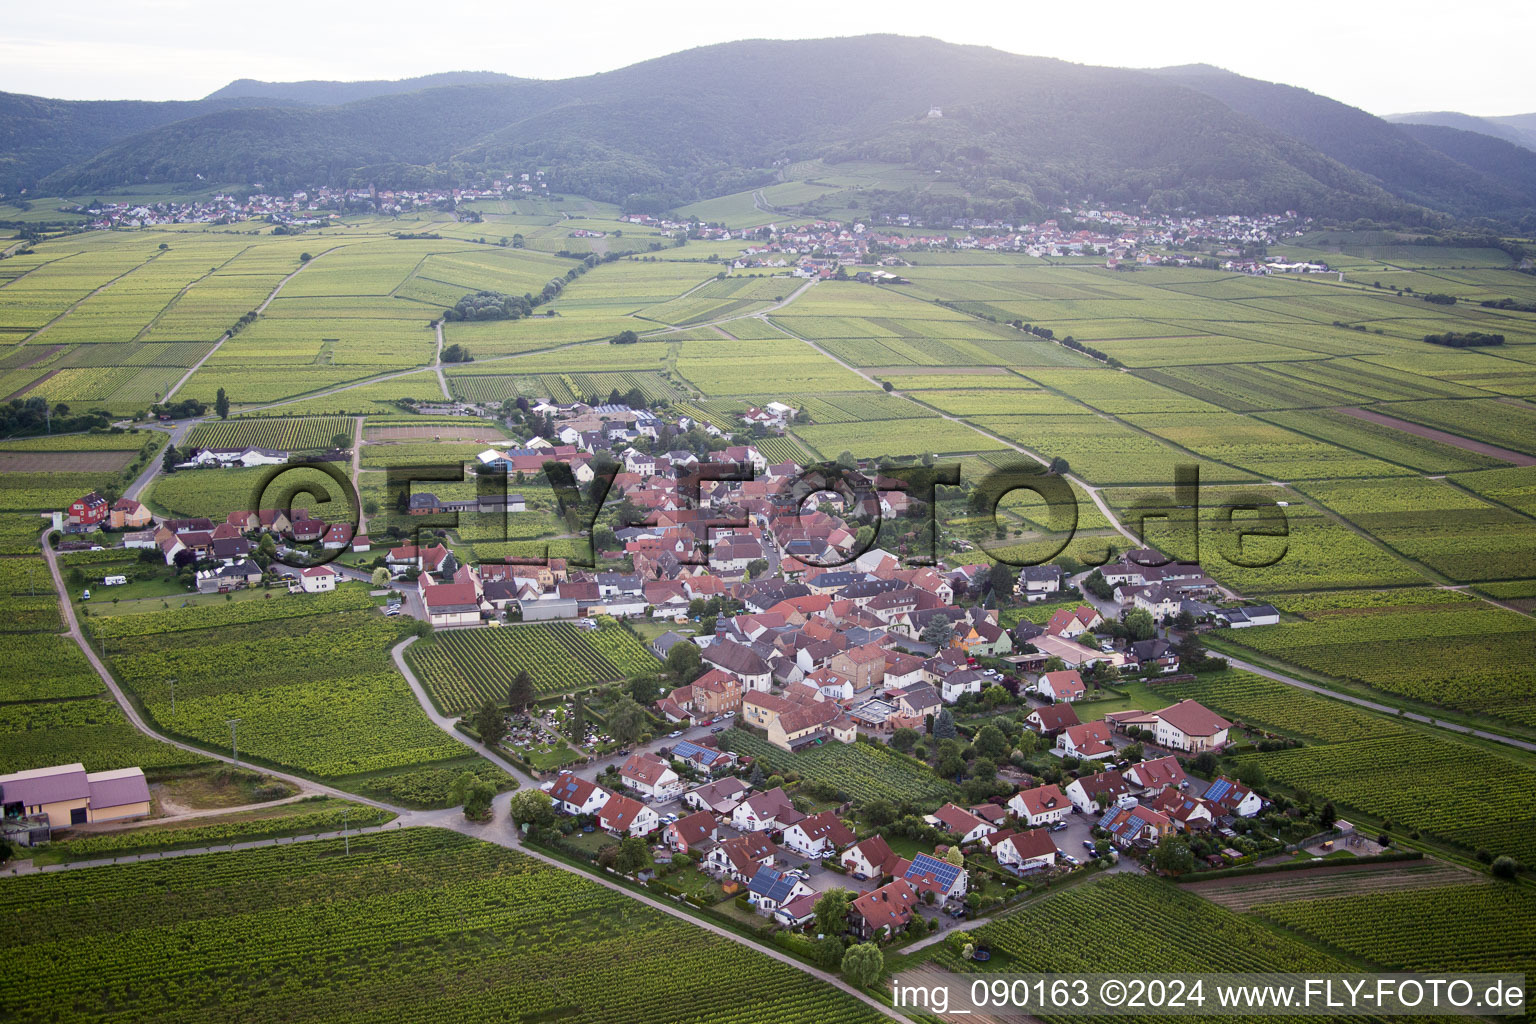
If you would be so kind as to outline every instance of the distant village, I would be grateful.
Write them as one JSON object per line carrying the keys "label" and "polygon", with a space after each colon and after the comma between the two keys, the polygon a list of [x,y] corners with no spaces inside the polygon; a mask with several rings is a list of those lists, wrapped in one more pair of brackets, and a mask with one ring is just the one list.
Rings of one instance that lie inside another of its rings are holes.
{"label": "distant village", "polygon": [[[629,213],[618,219],[674,237],[747,243],[732,264],[737,269],[786,269],[803,276],[832,276],[840,267],[867,266],[900,267],[905,253],[938,250],[975,250],[1018,253],[1036,257],[1103,256],[1110,267],[1125,265],[1186,266],[1210,259],[1204,250],[1213,250],[1223,269],[1256,274],[1328,271],[1325,265],[1268,260],[1247,255],[1252,249],[1275,245],[1304,232],[1312,220],[1291,211],[1264,216],[1155,214],[1084,206],[1063,206],[1056,217],[1023,224],[964,217],[937,224],[905,213],[852,222],[820,219],[737,229],[688,219]],[[495,179],[478,188],[398,189],[317,187],[277,196],[257,189],[244,199],[225,193],[204,199],[147,203],[97,201],[61,206],[60,211],[87,215],[92,229],[135,228],[187,223],[230,224],[243,221],[267,221],[282,229],[305,230],[339,223],[345,215],[362,212],[395,215],[430,209],[454,211],[471,202],[550,194],[541,172],[529,172],[510,180]],[[578,226],[569,232],[572,238],[604,238],[609,232]]]}

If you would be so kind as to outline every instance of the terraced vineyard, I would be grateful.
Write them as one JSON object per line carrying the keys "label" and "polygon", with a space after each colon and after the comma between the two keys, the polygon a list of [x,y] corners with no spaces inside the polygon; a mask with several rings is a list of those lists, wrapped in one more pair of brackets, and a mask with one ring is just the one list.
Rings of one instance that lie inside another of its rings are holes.
{"label": "terraced vineyard", "polygon": [[946,801],[959,798],[956,785],[934,776],[927,766],[881,745],[858,743],[845,744],[832,741],[792,754],[745,730],[732,729],[720,735],[722,747],[752,756],[773,772],[797,772],[804,779],[828,783],[847,793],[852,800],[862,803],[877,799],[915,802],[934,809]]}
{"label": "terraced vineyard", "polygon": [[[814,1020],[828,1024],[871,1024],[884,1018],[878,1012],[787,965],[636,903],[626,896],[502,848],[441,830],[412,829],[353,838],[349,857],[339,840],[12,879],[0,895],[0,988],[15,993],[39,977],[51,977],[51,1000],[19,1000],[8,1015],[18,1024],[56,1020],[55,1001],[77,1022],[180,1020],[189,1024],[215,1024],[235,1017],[256,1024],[297,1019],[391,1019],[436,1024],[558,1019],[581,1024]],[[262,979],[261,983],[223,984],[231,975]]]}
{"label": "terraced vineyard", "polygon": [[540,694],[567,692],[623,678],[632,673],[658,668],[656,660],[627,629],[609,624],[595,631],[583,630],[567,622],[515,625],[494,629],[444,631],[409,647],[406,656],[436,705],[446,714],[464,713],[488,701],[505,703],[509,684],[519,671],[527,671]]}

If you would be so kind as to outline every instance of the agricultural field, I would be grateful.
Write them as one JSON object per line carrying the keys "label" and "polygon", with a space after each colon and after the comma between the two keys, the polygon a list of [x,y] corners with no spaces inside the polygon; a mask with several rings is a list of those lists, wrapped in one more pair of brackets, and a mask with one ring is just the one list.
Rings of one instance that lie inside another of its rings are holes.
{"label": "agricultural field", "polygon": [[[71,1019],[82,1022],[177,1020],[196,1022],[361,1016],[406,1019],[427,1024],[537,1018],[557,1006],[562,1020],[597,1024],[812,1019],[830,1024],[868,1024],[883,1019],[876,1011],[786,965],[632,901],[628,896],[502,848],[440,829],[411,829],[352,838],[348,857],[341,841],[318,841],[195,858],[29,876],[5,886],[0,987],[15,992],[31,978],[52,977],[52,999],[69,1005]],[[25,1001],[12,1017],[19,1024],[52,1020],[55,1014],[43,1001]],[[248,974],[257,945],[265,984],[224,985],[231,973]],[[199,954],[190,960],[177,951],[194,942]],[[701,990],[699,977],[715,979]]]}
{"label": "agricultural field", "polygon": [[1231,910],[1242,912],[1263,904],[1329,901],[1336,897],[1360,897],[1378,894],[1397,894],[1453,886],[1472,887],[1487,883],[1486,878],[1444,861],[1425,858],[1421,860],[1369,865],[1352,865],[1341,859],[1336,865],[1300,872],[1295,871],[1232,877],[1189,883],[1184,888]]}
{"label": "agricultural field", "polygon": [[792,432],[796,438],[818,451],[826,458],[835,458],[846,450],[857,458],[903,457],[930,454],[947,454],[997,450],[1004,447],[1001,443],[960,423],[932,418],[911,417],[897,420],[843,422],[824,425],[794,426]]}
{"label": "agricultural field", "polygon": [[[1531,727],[1536,724],[1536,680],[1529,669],[1529,652],[1536,641],[1536,620],[1483,602],[1459,600],[1444,592],[1443,603],[1381,607],[1362,606],[1303,612],[1304,620],[1261,629],[1223,632],[1223,639],[1333,678],[1361,684],[1391,695]],[[1394,652],[1389,659],[1381,655],[1385,648]]]}
{"label": "agricultural field", "polygon": [[[352,522],[358,509],[350,490],[321,469],[292,467],[282,470],[280,477],[274,475],[274,467],[231,467],[182,470],[158,476],[142,498],[151,508],[177,517],[206,517],[218,524],[232,512],[268,508],[307,509],[311,517],[331,522]],[[349,431],[353,421],[341,420]]]}
{"label": "agricultural field", "polygon": [[[949,941],[938,945],[932,960],[953,971],[1082,972],[1340,972],[1348,969],[1346,962],[1296,939],[1286,937],[1241,914],[1235,913],[1166,883],[1144,875],[1114,873],[1069,889],[1001,918],[966,936],[966,940],[985,942],[992,950],[992,962],[984,966],[962,959]],[[1126,921],[1162,921],[1157,943],[1128,943],[1122,941]],[[1107,1017],[1111,1020],[1157,1020],[1153,1017]]]}
{"label": "agricultural field", "polygon": [[508,686],[519,671],[527,671],[539,694],[565,693],[624,678],[634,672],[655,671],[658,662],[630,631],[611,622],[594,631],[582,630],[568,622],[516,624],[494,629],[443,632],[407,647],[407,658],[436,705],[446,714],[466,713],[487,701],[505,703]]}
{"label": "agricultural field", "polygon": [[[400,637],[399,626],[375,612],[363,586],[352,585],[326,595],[269,594],[267,599],[113,616],[99,613],[88,620],[93,634],[105,647],[108,664],[160,730],[220,750],[229,742],[228,718],[241,718],[238,734],[240,756],[326,779],[344,788],[366,789],[371,775],[461,758],[464,749],[430,723],[390,661],[388,650]],[[175,711],[172,707],[168,678],[176,678]]]}
{"label": "agricultural field", "polygon": [[183,447],[210,448],[232,448],[249,446],[289,451],[323,450],[333,448],[336,436],[349,438],[348,444],[340,447],[350,447],[355,425],[352,419],[339,417],[316,417],[300,419],[253,418],[206,422],[195,427],[185,436]]}
{"label": "agricultural field", "polygon": [[952,783],[934,776],[928,766],[884,746],[862,743],[847,744],[830,742],[791,754],[742,729],[730,729],[719,737],[723,748],[752,756],[770,773],[798,773],[802,779],[828,783],[847,793],[850,799],[862,803],[877,799],[920,804],[930,809],[956,797],[957,789]]}
{"label": "agricultural field", "polygon": [[1301,935],[1392,971],[1520,972],[1529,980],[1536,971],[1536,899],[1528,888],[1514,885],[1463,884],[1401,892],[1372,892],[1261,904],[1252,908],[1252,913]]}

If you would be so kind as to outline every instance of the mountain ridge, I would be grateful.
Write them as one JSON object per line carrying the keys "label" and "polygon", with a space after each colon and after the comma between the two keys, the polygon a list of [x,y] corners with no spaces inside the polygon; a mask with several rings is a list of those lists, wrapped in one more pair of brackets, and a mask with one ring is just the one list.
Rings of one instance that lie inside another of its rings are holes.
{"label": "mountain ridge", "polygon": [[[300,187],[315,184],[437,185],[537,167],[553,187],[646,209],[660,209],[773,181],[775,167],[797,159],[868,159],[907,164],[956,185],[971,199],[1029,216],[1073,198],[1223,212],[1299,211],[1334,218],[1372,218],[1432,227],[1452,218],[1536,219],[1536,192],[1528,188],[1522,162],[1449,137],[1428,137],[1306,90],[1247,79],[1208,65],[1146,70],[1099,67],[917,37],[878,35],[815,40],[749,40],[698,47],[595,75],[540,81],[473,71],[368,83],[233,83],[203,99],[33,155],[32,186],[73,194],[148,181],[206,180]],[[0,94],[0,141],[17,105],[64,103]],[[352,87],[389,90],[335,104],[308,104],[305,97],[343,95]],[[18,182],[26,174],[22,159],[7,172]]]}

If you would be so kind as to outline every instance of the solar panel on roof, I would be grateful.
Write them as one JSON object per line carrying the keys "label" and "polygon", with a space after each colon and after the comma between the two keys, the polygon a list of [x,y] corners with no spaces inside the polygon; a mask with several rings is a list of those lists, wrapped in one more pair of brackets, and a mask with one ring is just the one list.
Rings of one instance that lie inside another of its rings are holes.
{"label": "solar panel on roof", "polygon": [[1212,783],[1206,793],[1206,799],[1214,801],[1218,801],[1225,797],[1231,790],[1232,784],[1228,779],[1219,779]]}
{"label": "solar panel on roof", "polygon": [[925,854],[918,854],[914,859],[905,877],[910,878],[931,874],[939,885],[946,890],[951,889],[958,877],[961,868]]}
{"label": "solar panel on roof", "polygon": [[1108,811],[1102,816],[1098,823],[1098,827],[1106,829],[1109,825],[1119,813],[1119,809],[1115,808]]}

